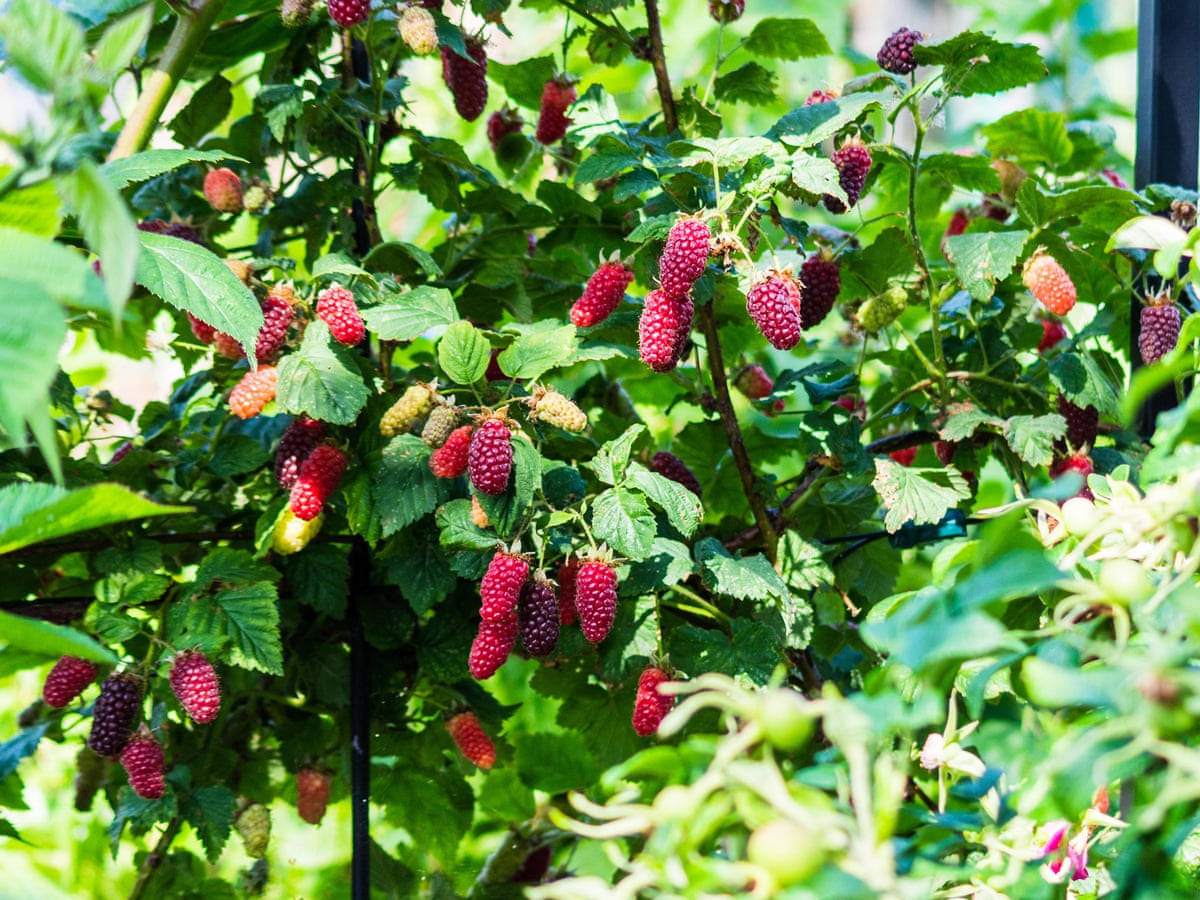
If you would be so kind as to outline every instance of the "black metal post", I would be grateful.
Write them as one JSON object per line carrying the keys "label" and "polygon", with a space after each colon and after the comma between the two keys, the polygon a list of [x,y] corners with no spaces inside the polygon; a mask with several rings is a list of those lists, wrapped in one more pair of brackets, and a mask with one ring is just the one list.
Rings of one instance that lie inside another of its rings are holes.
{"label": "black metal post", "polygon": [[[1195,189],[1200,161],[1200,56],[1196,51],[1200,44],[1200,5],[1194,0],[1139,0],[1137,130],[1135,165],[1135,186],[1140,189],[1151,183],[1159,182]],[[1143,435],[1151,435],[1158,414],[1174,407],[1177,401],[1174,386],[1168,386],[1152,396],[1142,408],[1137,425]],[[1140,307],[1135,301],[1131,306],[1130,330],[1131,340],[1130,354],[1134,369],[1141,366],[1137,345],[1140,329]]]}

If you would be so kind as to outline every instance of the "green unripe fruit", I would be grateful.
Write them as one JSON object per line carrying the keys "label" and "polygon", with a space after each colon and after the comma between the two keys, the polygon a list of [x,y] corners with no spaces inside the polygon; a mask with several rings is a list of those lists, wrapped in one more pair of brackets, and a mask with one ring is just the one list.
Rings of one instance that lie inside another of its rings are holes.
{"label": "green unripe fruit", "polygon": [[1146,570],[1137,562],[1127,559],[1105,560],[1101,565],[1098,577],[1098,583],[1115,603],[1125,606],[1146,600],[1155,591],[1155,586]]}
{"label": "green unripe fruit", "polygon": [[750,862],[768,871],[778,884],[785,886],[803,881],[816,872],[823,862],[824,854],[817,835],[809,829],[785,819],[778,819],[757,828],[750,836],[747,846],[747,855]]}
{"label": "green unripe fruit", "polygon": [[786,752],[796,751],[807,743],[813,731],[813,723],[811,717],[807,714],[806,705],[796,692],[786,688],[777,688],[767,692],[762,696],[759,712],[759,719],[767,741],[775,747]]}
{"label": "green unripe fruit", "polygon": [[658,818],[662,821],[684,822],[693,818],[697,811],[697,804],[687,787],[679,785],[672,785],[662,789],[654,800],[653,806]]}
{"label": "green unripe fruit", "polygon": [[1074,497],[1064,502],[1061,508],[1063,523],[1070,535],[1080,537],[1089,533],[1098,524],[1100,517],[1092,501],[1082,497]]}

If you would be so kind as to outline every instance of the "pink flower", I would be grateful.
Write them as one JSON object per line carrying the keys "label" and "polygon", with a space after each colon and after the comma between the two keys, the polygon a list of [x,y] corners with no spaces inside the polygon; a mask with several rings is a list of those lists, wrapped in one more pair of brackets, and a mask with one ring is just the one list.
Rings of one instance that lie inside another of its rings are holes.
{"label": "pink flower", "polygon": [[934,770],[940,767],[944,760],[944,738],[942,734],[934,732],[927,736],[920,754],[920,765],[927,770]]}

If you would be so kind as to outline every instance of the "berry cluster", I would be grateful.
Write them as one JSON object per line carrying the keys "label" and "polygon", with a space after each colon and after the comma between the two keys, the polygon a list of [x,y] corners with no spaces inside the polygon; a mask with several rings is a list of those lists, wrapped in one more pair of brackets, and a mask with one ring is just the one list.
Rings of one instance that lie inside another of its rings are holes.
{"label": "berry cluster", "polygon": [[1138,338],[1139,353],[1144,363],[1148,365],[1156,362],[1176,348],[1181,330],[1181,317],[1178,307],[1171,303],[1154,302],[1150,305],[1144,306],[1140,312],[1140,330]]}
{"label": "berry cluster", "polygon": [[212,169],[204,176],[203,191],[206,199],[215,211],[225,213],[239,213],[243,208],[243,190],[242,183],[238,175],[227,167]]}
{"label": "berry cluster", "polygon": [[855,206],[860,198],[872,161],[871,154],[861,140],[853,138],[848,140],[832,155],[831,160],[839,172],[839,183],[847,198],[847,203],[830,194],[823,195],[823,203],[830,212],[840,214]]}
{"label": "berry cluster", "polygon": [[308,521],[314,519],[321,513],[328,498],[335,492],[346,469],[347,461],[343,453],[332,445],[324,444],[315,448],[301,465],[297,479],[291,490],[289,507],[298,518]]}
{"label": "berry cluster", "polygon": [[906,28],[901,28],[887,38],[877,54],[877,64],[886,71],[903,75],[911,73],[917,66],[912,53],[915,44],[920,42],[924,37],[920,32]]}
{"label": "berry cluster", "polygon": [[389,408],[381,419],[379,429],[382,437],[391,438],[399,434],[409,432],[419,419],[430,413],[435,396],[432,390],[425,384],[417,384],[408,387],[398,400]]}
{"label": "berry cluster", "polygon": [[277,383],[277,370],[273,366],[260,366],[255,370],[246,372],[230,394],[229,401],[230,410],[240,419],[248,419],[258,415],[266,405],[275,399]]}
{"label": "berry cluster", "polygon": [[1075,287],[1069,276],[1058,261],[1042,250],[1038,250],[1025,264],[1022,275],[1023,282],[1033,296],[1052,313],[1061,316],[1066,315],[1075,305],[1077,296]]}
{"label": "berry cluster", "polygon": [[498,152],[503,139],[512,134],[520,134],[525,121],[516,110],[507,106],[495,112],[487,120],[487,136],[494,153]]}
{"label": "berry cluster", "polygon": [[571,82],[563,78],[557,78],[546,82],[543,89],[538,120],[534,138],[543,145],[553,144],[562,139],[571,120],[565,112],[577,98],[576,89]]}
{"label": "berry cluster", "polygon": [[220,693],[219,680],[212,664],[202,652],[186,651],[176,656],[169,674],[169,682],[176,697],[191,719],[198,724],[207,724],[216,719],[220,706]]}
{"label": "berry cluster", "polygon": [[654,472],[683,486],[698,497],[702,495],[701,486],[698,479],[689,467],[678,457],[666,451],[660,451],[655,453],[651,459],[649,468]]}
{"label": "berry cluster", "polygon": [[644,737],[655,733],[661,723],[674,704],[674,696],[663,693],[659,690],[661,684],[670,680],[670,676],[663,670],[655,666],[648,666],[641,674],[639,678],[632,717],[633,728],[636,734]]}
{"label": "berry cluster", "polygon": [[488,97],[487,70],[487,55],[483,44],[476,38],[467,38],[465,42],[467,57],[462,56],[453,50],[443,46],[441,50],[443,80],[451,92],[456,110],[465,121],[474,121],[484,110]]}
{"label": "berry cluster", "polygon": [[571,306],[570,319],[577,327],[590,327],[600,324],[617,308],[624,296],[625,291],[634,277],[632,270],[619,261],[608,261],[600,265],[589,278],[581,297]]}
{"label": "berry cluster", "polygon": [[452,717],[445,724],[451,738],[464,757],[479,768],[486,770],[494,765],[496,757],[495,746],[484,730],[476,715],[467,710]]}
{"label": "berry cluster", "polygon": [[397,22],[398,31],[403,41],[417,56],[431,55],[439,46],[436,30],[436,24],[431,12],[418,5],[409,5],[404,9]]}
{"label": "berry cluster", "polygon": [[471,438],[474,430],[471,425],[464,425],[453,430],[442,445],[431,454],[428,464],[433,474],[440,478],[456,478],[468,471]]}
{"label": "berry cluster", "polygon": [[533,389],[532,395],[527,402],[531,406],[530,418],[536,421],[541,421],[570,433],[581,433],[587,428],[587,418],[585,413],[567,397],[557,391],[543,388],[539,386]]}
{"label": "berry cluster", "polygon": [[788,272],[776,270],[768,273],[753,284],[747,294],[746,308],[749,315],[765,338],[777,349],[789,350],[796,346],[801,338],[800,302],[801,292]]}
{"label": "berry cluster", "polygon": [[296,805],[297,811],[301,819],[310,824],[319,825],[324,816],[331,792],[332,778],[329,773],[310,767],[306,767],[297,771],[295,778],[297,796]]}
{"label": "berry cluster", "polygon": [[318,316],[329,328],[336,341],[348,346],[355,346],[363,340],[365,333],[365,325],[358,310],[353,294],[343,286],[336,284],[319,292],[317,299],[316,311]]}
{"label": "berry cluster", "polygon": [[482,494],[495,495],[502,493],[508,485],[513,462],[512,435],[504,419],[493,417],[484,420],[470,435],[467,467],[472,486]]}

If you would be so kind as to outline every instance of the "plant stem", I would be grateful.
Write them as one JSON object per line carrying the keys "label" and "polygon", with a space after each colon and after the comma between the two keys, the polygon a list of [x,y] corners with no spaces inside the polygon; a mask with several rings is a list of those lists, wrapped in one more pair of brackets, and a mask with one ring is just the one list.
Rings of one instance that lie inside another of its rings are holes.
{"label": "plant stem", "polygon": [[677,128],[677,119],[674,100],[667,70],[657,0],[644,0],[647,18],[651,52],[651,63],[655,74],[660,101],[664,117],[664,124],[667,132],[672,134]]}
{"label": "plant stem", "polygon": [[143,862],[133,889],[130,894],[129,900],[140,900],[144,893],[151,877],[159,865],[180,829],[182,824],[182,818],[181,814],[176,814],[169,822],[152,851]]}
{"label": "plant stem", "polygon": [[196,0],[185,13],[181,13],[156,68],[150,74],[134,108],[126,120],[110,154],[109,159],[125,158],[146,148],[169,100],[224,5],[226,0]]}
{"label": "plant stem", "polygon": [[[940,323],[940,306],[925,255],[917,222],[916,195],[921,151],[926,131],[926,123],[920,117],[919,98],[914,98],[912,111],[915,133],[909,176],[907,204],[908,208],[908,228],[910,238],[929,298],[931,322],[931,335],[933,346],[935,371],[926,363],[926,367],[938,380],[943,405],[949,401],[948,386],[944,373],[945,365]],[[910,340],[914,350],[918,349]]]}
{"label": "plant stem", "polygon": [[706,339],[707,358],[716,404],[742,485],[746,497],[764,542],[764,552],[770,562],[775,563],[777,554],[778,536],[772,524],[763,499],[755,487],[753,470],[731,401],[713,306],[711,302],[703,307],[700,328]]}

